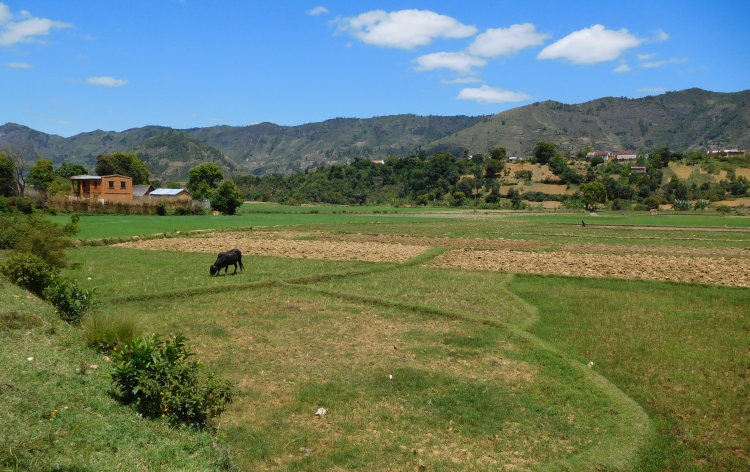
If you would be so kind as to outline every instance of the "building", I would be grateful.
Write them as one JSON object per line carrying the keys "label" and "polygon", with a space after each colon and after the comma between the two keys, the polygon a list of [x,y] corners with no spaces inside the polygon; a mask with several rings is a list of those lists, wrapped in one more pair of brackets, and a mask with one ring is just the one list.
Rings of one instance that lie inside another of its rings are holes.
{"label": "building", "polygon": [[149,193],[148,197],[153,201],[178,202],[191,203],[193,199],[192,195],[187,190],[183,189],[158,188]]}
{"label": "building", "polygon": [[630,166],[631,172],[641,174],[645,174],[647,173],[646,168],[645,166]]}
{"label": "building", "polygon": [[138,199],[148,197],[150,193],[155,190],[153,186],[149,185],[133,185],[132,195],[134,199]]}
{"label": "building", "polygon": [[619,162],[634,162],[637,158],[637,154],[633,151],[622,151],[616,153],[616,160]]}
{"label": "building", "polygon": [[133,198],[132,177],[116,174],[104,176],[96,176],[85,174],[71,177],[71,196],[78,199],[84,200],[101,201],[132,201]]}
{"label": "building", "polygon": [[722,150],[716,150],[707,152],[708,157],[713,158],[722,157],[726,156],[727,157],[745,157],[747,151],[738,149],[724,149]]}
{"label": "building", "polygon": [[587,153],[586,158],[590,159],[594,157],[600,157],[602,158],[604,162],[606,162],[612,157],[614,157],[614,153],[609,152],[605,151],[594,151]]}

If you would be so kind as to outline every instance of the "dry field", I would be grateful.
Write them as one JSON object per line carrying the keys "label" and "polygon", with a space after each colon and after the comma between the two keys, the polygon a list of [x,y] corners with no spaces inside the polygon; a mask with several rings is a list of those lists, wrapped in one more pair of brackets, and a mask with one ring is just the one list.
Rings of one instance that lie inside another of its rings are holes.
{"label": "dry field", "polygon": [[[433,261],[433,267],[518,273],[551,274],[571,276],[619,278],[624,279],[648,279],[718,285],[750,287],[750,249],[730,248],[702,248],[565,243],[553,248],[549,242],[530,240],[447,238],[350,234],[336,235],[327,233],[255,231],[246,232],[209,233],[198,237],[157,239],[128,242],[116,246],[146,250],[162,250],[184,252],[218,253],[234,246],[249,255],[332,260],[356,260],[370,262],[403,262],[424,253],[431,247],[445,247],[453,249]],[[314,239],[292,239],[305,237]]]}

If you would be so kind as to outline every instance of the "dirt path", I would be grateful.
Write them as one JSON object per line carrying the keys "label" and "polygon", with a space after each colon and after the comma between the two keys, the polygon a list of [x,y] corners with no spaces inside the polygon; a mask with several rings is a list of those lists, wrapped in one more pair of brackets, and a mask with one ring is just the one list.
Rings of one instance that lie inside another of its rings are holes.
{"label": "dirt path", "polygon": [[554,274],[573,276],[633,279],[653,279],[657,280],[750,287],[750,259],[714,259],[702,257],[665,257],[645,255],[578,254],[567,252],[541,253],[499,250],[490,251],[455,250],[441,255],[432,262],[434,267],[521,273]]}

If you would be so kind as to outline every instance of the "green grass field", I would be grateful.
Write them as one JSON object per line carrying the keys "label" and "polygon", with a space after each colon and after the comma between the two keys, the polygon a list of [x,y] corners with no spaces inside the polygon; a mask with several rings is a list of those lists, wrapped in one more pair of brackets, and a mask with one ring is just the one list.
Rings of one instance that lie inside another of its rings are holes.
{"label": "green grass field", "polygon": [[[541,276],[431,268],[429,261],[441,251],[436,249],[403,264],[248,256],[244,274],[210,278],[207,267],[216,256],[208,254],[87,246],[71,250],[65,275],[86,287],[98,287],[99,314],[136,320],[149,332],[186,334],[204,365],[237,383],[239,397],[220,418],[216,434],[143,420],[108,396],[107,362],[82,343],[80,330],[56,321],[52,307],[1,280],[0,289],[3,352],[0,356],[1,465],[9,470],[345,470],[605,470],[609,471],[744,470],[750,469],[750,383],[750,292],[746,289],[660,282]],[[83,216],[79,238],[104,238],[212,228],[261,227],[345,234],[415,236],[439,238],[529,239],[556,244],[570,243],[723,248],[750,248],[750,218],[693,215],[613,215],[459,212],[434,214],[434,210],[364,208],[362,213],[304,212],[311,208],[287,207],[246,205],[238,217]],[[325,417],[313,415],[320,406],[329,410]]]}

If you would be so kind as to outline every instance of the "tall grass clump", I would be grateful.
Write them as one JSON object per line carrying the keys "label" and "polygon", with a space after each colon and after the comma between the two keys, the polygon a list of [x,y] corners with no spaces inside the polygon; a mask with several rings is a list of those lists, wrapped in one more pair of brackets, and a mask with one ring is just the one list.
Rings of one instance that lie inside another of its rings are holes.
{"label": "tall grass clump", "polygon": [[234,388],[230,381],[220,379],[212,374],[202,375],[200,361],[188,359],[194,354],[187,347],[187,338],[179,334],[165,341],[158,334],[133,339],[113,351],[113,367],[112,374],[114,394],[125,404],[133,404],[139,413],[145,417],[154,418],[163,418],[174,424],[185,424],[199,428],[203,428],[214,418],[220,415],[234,396]]}
{"label": "tall grass clump", "polygon": [[110,352],[120,345],[127,343],[141,335],[143,331],[142,325],[140,320],[129,317],[118,316],[108,313],[104,313],[96,311],[84,317],[81,323],[81,330],[83,339],[85,343],[103,352]]}

